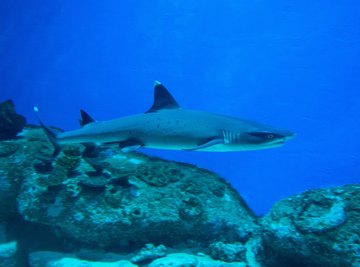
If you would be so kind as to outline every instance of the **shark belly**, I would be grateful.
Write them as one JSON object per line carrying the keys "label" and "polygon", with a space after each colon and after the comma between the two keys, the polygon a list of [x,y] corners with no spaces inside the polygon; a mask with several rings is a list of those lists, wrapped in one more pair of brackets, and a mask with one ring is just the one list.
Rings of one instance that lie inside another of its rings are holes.
{"label": "shark belly", "polygon": [[[189,122],[180,121],[179,124],[174,127],[171,123],[163,125],[159,124],[146,126],[146,131],[142,131],[142,133],[139,137],[145,147],[158,149],[179,150],[190,150],[206,142],[215,138],[221,138],[219,131],[214,128],[210,129],[198,125],[197,127],[186,127],[183,125]],[[220,146],[217,148],[213,147],[218,151],[226,149],[226,147],[222,148]],[[210,148],[206,151],[212,151]]]}

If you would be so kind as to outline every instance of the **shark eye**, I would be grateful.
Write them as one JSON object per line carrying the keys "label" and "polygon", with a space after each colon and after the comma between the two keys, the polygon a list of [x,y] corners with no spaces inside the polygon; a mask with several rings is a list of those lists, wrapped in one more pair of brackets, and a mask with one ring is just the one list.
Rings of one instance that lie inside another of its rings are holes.
{"label": "shark eye", "polygon": [[247,134],[254,136],[258,138],[261,138],[263,140],[271,140],[277,137],[279,137],[279,135],[269,132],[250,132]]}

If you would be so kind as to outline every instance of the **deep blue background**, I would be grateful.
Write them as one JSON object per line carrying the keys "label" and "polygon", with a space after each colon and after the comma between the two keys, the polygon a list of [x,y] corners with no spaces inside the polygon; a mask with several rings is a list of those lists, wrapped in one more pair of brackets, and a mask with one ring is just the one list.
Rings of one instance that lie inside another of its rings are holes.
{"label": "deep blue background", "polygon": [[38,105],[46,122],[68,130],[78,127],[78,109],[84,108],[97,119],[102,120],[143,112],[151,106],[153,80],[161,80],[184,107],[205,110],[252,119],[298,132],[298,137],[281,148],[253,152],[215,153],[148,150],[144,152],[190,163],[213,170],[223,176],[233,184],[256,212],[261,214],[267,211],[274,201],[310,188],[360,182],[360,4],[359,0],[329,1],[248,1],[226,0],[222,1],[192,0],[84,1],[6,0],[0,2],[0,101],[10,98],[16,103],[18,112],[25,115],[29,122],[36,122],[31,107]]}

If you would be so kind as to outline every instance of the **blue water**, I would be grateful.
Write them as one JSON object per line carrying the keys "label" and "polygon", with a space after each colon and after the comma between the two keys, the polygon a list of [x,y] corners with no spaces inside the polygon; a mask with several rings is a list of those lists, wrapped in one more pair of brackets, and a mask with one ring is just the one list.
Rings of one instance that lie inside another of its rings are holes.
{"label": "blue water", "polygon": [[43,119],[48,123],[68,130],[78,127],[78,109],[83,108],[99,121],[144,112],[152,105],[152,87],[154,80],[160,80],[184,107],[204,110],[252,119],[297,132],[297,137],[281,148],[250,152],[217,153],[166,151],[143,149],[145,153],[196,164],[214,171],[226,178],[259,214],[265,213],[276,200],[312,188],[360,182],[360,3],[356,0],[332,1],[239,1],[235,0],[213,1],[144,0],[132,1],[44,1],[5,0],[0,3],[0,101],[10,98],[14,100],[18,112],[26,116],[29,122],[36,123],[32,109],[34,103],[41,108]]}

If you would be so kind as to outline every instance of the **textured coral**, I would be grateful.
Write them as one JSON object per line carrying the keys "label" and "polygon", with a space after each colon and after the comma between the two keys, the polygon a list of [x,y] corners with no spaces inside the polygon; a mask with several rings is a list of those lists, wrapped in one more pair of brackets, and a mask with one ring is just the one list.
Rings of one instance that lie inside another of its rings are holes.
{"label": "textured coral", "polygon": [[166,255],[166,247],[163,245],[155,246],[152,244],[146,244],[139,252],[138,254],[131,259],[131,262],[136,263],[140,263],[149,262],[153,260],[158,258],[163,257]]}
{"label": "textured coral", "polygon": [[18,267],[19,265],[18,266],[19,260],[18,262],[17,248],[17,244],[14,240],[13,242],[2,244],[0,244],[0,267]]}
{"label": "textured coral", "polygon": [[74,176],[76,176],[75,171],[75,169],[79,166],[80,162],[80,155],[68,155],[65,151],[60,155],[58,156],[54,164],[54,168],[53,169],[49,175],[48,180],[49,185],[56,185],[60,184],[68,178]]}
{"label": "textured coral", "polygon": [[[173,162],[168,162],[164,165],[164,161],[157,158],[147,158],[141,155],[142,154],[137,154],[137,157],[130,159],[125,158],[121,158],[120,162],[113,159],[104,160],[110,164],[107,168],[113,175],[120,174],[123,176],[132,176],[142,180],[148,184],[148,185],[161,187],[178,181],[188,174],[183,171],[181,165],[177,164]],[[124,167],[121,170],[120,166]]]}
{"label": "textured coral", "polygon": [[8,157],[15,153],[19,148],[19,145],[17,143],[8,141],[10,142],[1,142],[0,145],[0,157]]}
{"label": "textured coral", "polygon": [[4,220],[9,217],[14,215],[17,211],[17,207],[16,198],[19,193],[23,180],[28,176],[32,175],[32,171],[31,164],[32,158],[27,158],[28,151],[32,149],[32,144],[26,145],[26,140],[18,139],[20,140],[4,141],[0,143],[0,149],[3,149],[4,153],[6,153],[7,157],[0,157],[0,204],[0,220],[3,219]]}
{"label": "textured coral", "polygon": [[91,261],[77,258],[74,254],[64,254],[55,252],[45,251],[35,252],[31,253],[29,259],[29,263],[31,267],[91,267],[137,267],[137,266],[128,261],[124,260],[108,261],[101,261],[101,259],[96,261]]}
{"label": "textured coral", "polygon": [[359,222],[360,218],[360,186],[355,185],[337,188],[333,188],[308,191],[300,195],[294,196],[276,203],[270,212],[262,221],[264,232],[264,240],[267,254],[276,256],[273,266],[326,266],[331,267],[354,266],[360,266],[360,226]]}
{"label": "textured coral", "polygon": [[[16,140],[0,142],[0,147],[4,156],[0,157],[0,221],[8,225],[6,235],[13,225],[11,220],[19,214],[26,224],[37,225],[41,232],[45,231],[66,246],[61,246],[62,250],[72,248],[75,254],[67,255],[56,254],[56,264],[70,264],[92,266],[90,261],[96,261],[95,266],[108,266],[101,251],[124,249],[134,251],[144,246],[138,255],[139,264],[153,267],[162,266],[205,266],[298,267],[302,266],[313,267],[356,267],[360,266],[360,185],[309,191],[276,203],[268,215],[261,219],[261,224],[238,194],[225,180],[213,173],[193,166],[149,157],[139,153],[124,154],[116,148],[98,149],[89,158],[82,145],[69,145],[56,157],[52,156],[53,148],[40,128],[27,127]],[[194,254],[174,253],[153,261],[155,255],[164,255],[164,251],[157,251],[164,243],[172,253],[175,247],[192,250]],[[36,254],[42,265],[32,261],[33,266],[52,266],[45,257],[54,254]],[[109,262],[137,266],[129,261],[121,261],[123,256],[119,255]],[[193,255],[200,251],[211,254],[217,261],[203,254]],[[77,252],[74,248],[92,248],[87,252],[83,249]],[[38,242],[36,234],[26,232],[33,235],[34,242]]]}
{"label": "textured coral", "polygon": [[158,259],[154,261],[147,266],[152,267],[165,267],[169,266],[176,267],[229,267],[248,267],[245,263],[236,262],[238,263],[228,263],[221,261],[214,260],[209,257],[205,255],[199,255],[197,256],[184,253],[174,253],[166,256],[166,257]]}
{"label": "textured coral", "polygon": [[222,242],[219,242],[215,243],[210,246],[212,258],[228,262],[243,262],[246,260],[245,256],[246,252],[246,248],[240,243],[229,244],[225,244]]}
{"label": "textured coral", "polygon": [[[77,241],[101,247],[130,245],[139,246],[150,243],[176,244],[191,241],[208,243],[215,239],[227,241],[238,241],[247,233],[257,231],[256,219],[238,194],[222,179],[212,173],[187,164],[181,164],[148,157],[139,153],[123,154],[117,149],[99,150],[97,155],[90,158],[82,158],[82,147],[69,145],[51,162],[52,169],[49,173],[35,164],[31,164],[36,172],[24,181],[18,203],[20,213],[29,221],[48,225],[58,233]],[[37,142],[42,142],[38,135],[30,133],[39,129],[28,129],[28,135],[37,137]]]}

